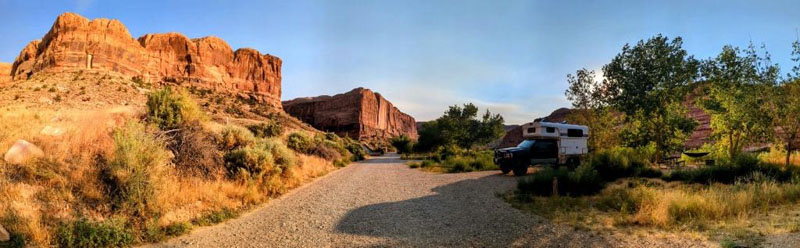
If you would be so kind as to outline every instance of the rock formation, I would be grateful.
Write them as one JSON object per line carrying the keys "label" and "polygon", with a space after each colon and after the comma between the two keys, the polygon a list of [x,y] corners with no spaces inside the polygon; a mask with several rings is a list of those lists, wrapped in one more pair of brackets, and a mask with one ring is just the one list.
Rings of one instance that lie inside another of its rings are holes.
{"label": "rock formation", "polygon": [[194,86],[236,93],[244,93],[273,106],[280,108],[281,81],[281,68],[282,62],[279,58],[268,54],[264,55],[253,49],[245,48],[234,51],[225,41],[215,37],[207,37],[196,39],[190,39],[179,33],[147,34],[135,40],[120,21],[98,18],[91,21],[74,13],[66,13],[59,16],[48,33],[39,41],[32,41],[22,50],[12,66],[10,75],[15,79],[27,79],[33,74],[41,72],[59,72],[85,70],[99,70],[113,72],[132,77],[140,77],[148,81],[186,82]]}
{"label": "rock formation", "polygon": [[363,140],[383,140],[404,134],[414,139],[418,138],[415,119],[400,111],[378,93],[362,88],[357,88],[346,93],[330,96],[322,96],[307,98],[299,98],[283,102],[283,109],[291,115],[321,130],[348,136],[354,139]]}

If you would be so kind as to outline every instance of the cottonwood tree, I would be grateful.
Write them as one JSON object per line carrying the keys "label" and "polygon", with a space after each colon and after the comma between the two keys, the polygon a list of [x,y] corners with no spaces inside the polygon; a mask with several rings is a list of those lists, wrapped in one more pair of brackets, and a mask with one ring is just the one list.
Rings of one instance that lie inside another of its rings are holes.
{"label": "cottonwood tree", "polygon": [[567,99],[571,101],[573,108],[570,114],[566,115],[566,120],[571,123],[586,125],[590,128],[590,134],[588,144],[590,150],[599,150],[613,147],[619,144],[619,129],[622,125],[622,114],[610,110],[603,101],[603,89],[601,83],[595,80],[595,71],[584,68],[576,71],[575,75],[569,74],[567,76],[568,88],[565,92]]}
{"label": "cottonwood tree", "polygon": [[687,86],[697,78],[698,62],[682,48],[682,39],[678,37],[670,40],[660,34],[645,41],[639,41],[635,46],[625,45],[620,53],[613,58],[611,62],[603,67],[604,79],[602,86],[604,90],[604,101],[615,109],[624,113],[626,121],[633,124],[632,128],[628,128],[623,131],[623,140],[631,146],[643,146],[653,141],[657,150],[655,156],[657,162],[663,154],[680,149],[688,134],[693,130],[696,123],[685,115],[686,110],[680,103],[684,98],[687,90]]}
{"label": "cottonwood tree", "polygon": [[729,156],[733,157],[739,154],[744,146],[755,143],[765,141],[773,129],[770,113],[767,108],[769,104],[771,92],[777,83],[779,69],[777,64],[771,64],[768,52],[762,56],[758,55],[752,43],[744,52],[737,47],[725,46],[717,57],[704,61],[701,67],[701,73],[706,82],[703,86],[705,96],[699,99],[700,104],[711,116],[711,124],[713,135],[727,150]]}
{"label": "cottonwood tree", "polygon": [[504,120],[502,116],[498,114],[493,114],[487,110],[481,119],[477,119],[478,113],[478,109],[473,103],[463,104],[463,107],[456,105],[450,106],[443,116],[433,121],[425,123],[419,131],[418,148],[422,151],[429,151],[444,145],[456,145],[463,148],[470,149],[476,146],[485,145],[501,137],[504,132],[503,127]]}
{"label": "cottonwood tree", "polygon": [[775,126],[779,129],[775,134],[776,142],[786,151],[785,164],[788,166],[791,162],[791,158],[792,152],[800,149],[797,142],[800,137],[800,41],[794,41],[793,46],[792,59],[796,64],[793,68],[782,85],[776,88],[776,92],[771,102],[773,122]]}

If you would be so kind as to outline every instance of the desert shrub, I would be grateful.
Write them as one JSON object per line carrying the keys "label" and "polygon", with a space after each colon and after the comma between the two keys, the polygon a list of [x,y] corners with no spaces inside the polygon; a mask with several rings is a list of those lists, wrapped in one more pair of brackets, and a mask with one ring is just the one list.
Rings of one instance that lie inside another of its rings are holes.
{"label": "desert shrub", "polygon": [[130,122],[122,128],[117,130],[113,133],[114,147],[114,154],[104,165],[102,169],[103,180],[111,198],[113,207],[118,210],[127,211],[136,216],[144,217],[154,209],[153,203],[160,170],[168,161],[168,153],[165,148],[164,142],[154,137],[146,131],[144,126],[135,122]]}
{"label": "desert shrub", "polygon": [[259,139],[256,143],[255,148],[270,151],[274,160],[275,164],[284,170],[291,167],[295,166],[297,162],[297,159],[295,155],[287,146],[280,142],[276,140],[272,139]]}
{"label": "desert shrub", "polygon": [[390,141],[391,145],[397,150],[397,153],[401,154],[405,154],[413,151],[413,142],[409,136],[404,134],[399,136],[393,137]]}
{"label": "desert shrub", "polygon": [[134,235],[127,230],[123,221],[119,220],[115,220],[99,222],[90,222],[85,219],[80,219],[71,223],[62,224],[56,231],[56,241],[60,247],[125,247],[131,245],[134,241]]}
{"label": "desert shrub", "polygon": [[238,215],[234,210],[226,208],[206,214],[192,221],[193,224],[200,226],[207,226],[223,222],[223,221],[237,217]]}
{"label": "desert shrub", "polygon": [[601,178],[606,181],[613,181],[620,178],[629,177],[661,177],[660,172],[651,165],[650,161],[655,153],[655,149],[650,145],[645,147],[632,148],[628,147],[616,147],[596,152],[588,157],[588,162],[598,173]]}
{"label": "desert shrub", "polygon": [[308,150],[308,153],[325,159],[333,161],[342,158],[342,156],[340,152],[332,142],[328,141],[322,142],[314,142],[313,146]]}
{"label": "desert shrub", "polygon": [[[205,177],[206,178],[218,178],[224,171],[224,162],[221,154],[218,150],[217,138],[211,133],[204,130],[202,126],[195,124],[190,124],[177,132],[168,145],[175,155],[173,159],[173,162],[178,170],[189,175]],[[230,142],[232,144],[237,142]]]}
{"label": "desert shrub", "polygon": [[735,183],[738,179],[749,176],[757,172],[773,180],[780,182],[787,182],[800,175],[800,170],[796,167],[784,167],[781,165],[772,164],[759,161],[758,157],[752,154],[741,154],[733,158],[721,159],[713,165],[694,169],[688,169],[676,170],[663,178],[668,181],[682,181],[696,183],[720,183],[731,184]]}
{"label": "desert shrub", "polygon": [[147,111],[147,117],[150,122],[155,124],[164,130],[177,128],[185,123],[207,119],[205,115],[202,111],[186,92],[182,91],[175,92],[169,86],[162,89],[151,92],[146,103]]}
{"label": "desert shrub", "polygon": [[284,131],[284,128],[282,124],[275,120],[270,121],[246,126],[256,137],[263,138],[278,137],[282,135]]}
{"label": "desert shrub", "polygon": [[308,153],[311,149],[313,144],[313,140],[306,134],[302,132],[294,132],[289,135],[287,139],[287,146],[292,149],[299,152],[304,153]]}
{"label": "desert shrub", "polygon": [[367,154],[364,148],[358,142],[348,138],[346,138],[345,141],[346,145],[346,149],[352,154],[351,160],[354,161],[360,161],[366,159],[367,155]]}
{"label": "desert shrub", "polygon": [[602,179],[597,171],[590,164],[583,164],[573,171],[569,171],[566,167],[561,167],[557,169],[551,168],[545,168],[535,173],[528,177],[519,180],[517,188],[520,194],[528,195],[549,196],[553,194],[553,179],[557,178],[558,194],[565,195],[576,196],[593,194],[600,191],[603,187],[605,183]]}
{"label": "desert shrub", "polygon": [[219,144],[223,150],[232,150],[244,147],[249,146],[255,143],[255,138],[252,133],[248,130],[240,126],[234,125],[227,125],[221,130],[220,135],[220,140]]}
{"label": "desert shrub", "polygon": [[230,176],[235,177],[251,178],[255,179],[260,178],[267,174],[271,174],[280,169],[275,164],[271,151],[267,150],[262,147],[241,147],[227,153],[224,157],[226,167]]}

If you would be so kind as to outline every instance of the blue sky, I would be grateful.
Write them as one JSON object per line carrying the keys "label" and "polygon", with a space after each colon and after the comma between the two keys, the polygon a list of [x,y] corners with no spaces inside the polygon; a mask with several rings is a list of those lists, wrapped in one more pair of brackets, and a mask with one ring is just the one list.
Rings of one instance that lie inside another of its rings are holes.
{"label": "blue sky", "polygon": [[70,11],[91,18],[101,17],[118,19],[124,23],[135,38],[147,33],[180,32],[192,37],[212,35],[224,38],[233,48],[250,47],[283,58],[283,99],[339,93],[361,86],[380,92],[402,110],[423,121],[439,117],[448,106],[469,102],[502,114],[509,123],[522,123],[547,114],[557,108],[570,106],[563,94],[566,87],[566,75],[584,67],[597,70],[619,52],[622,46],[661,33],[669,37],[682,36],[686,50],[700,59],[717,55],[723,45],[747,46],[749,42],[764,43],[784,73],[791,68],[791,42],[797,38],[800,25],[800,1],[473,1],[459,0],[387,1],[180,1],[91,1],[18,1],[0,0],[0,61],[11,62],[28,41],[41,38],[49,29],[58,14]]}

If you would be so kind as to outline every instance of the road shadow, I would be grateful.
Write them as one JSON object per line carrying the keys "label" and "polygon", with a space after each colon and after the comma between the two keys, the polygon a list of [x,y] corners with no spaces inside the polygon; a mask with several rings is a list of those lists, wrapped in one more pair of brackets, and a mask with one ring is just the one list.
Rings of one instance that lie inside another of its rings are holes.
{"label": "road shadow", "polygon": [[525,214],[513,208],[498,197],[493,187],[499,183],[508,183],[509,177],[498,174],[480,178],[464,180],[434,188],[434,195],[400,201],[369,205],[350,211],[336,225],[336,231],[342,233],[388,238],[392,245],[407,246],[505,247],[514,246],[537,247],[610,247],[608,243],[596,240],[590,245],[582,245],[575,236],[588,236],[584,233],[578,233],[571,228],[567,231],[563,231],[564,227],[553,229],[553,224],[539,217]]}

